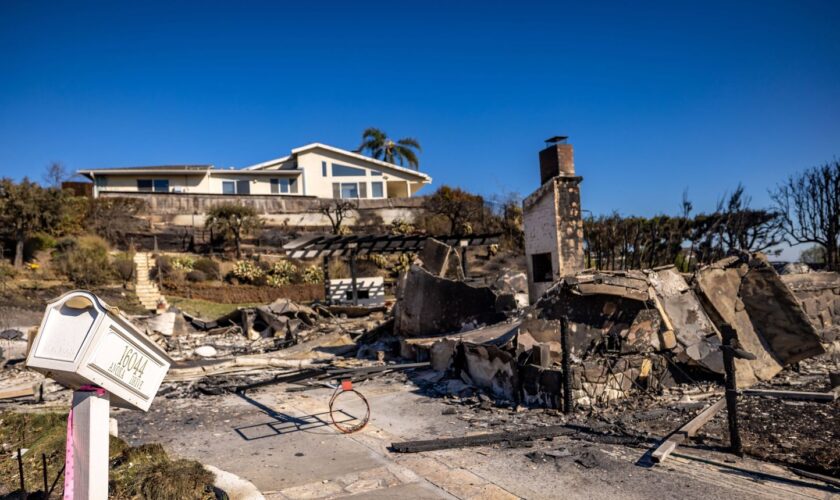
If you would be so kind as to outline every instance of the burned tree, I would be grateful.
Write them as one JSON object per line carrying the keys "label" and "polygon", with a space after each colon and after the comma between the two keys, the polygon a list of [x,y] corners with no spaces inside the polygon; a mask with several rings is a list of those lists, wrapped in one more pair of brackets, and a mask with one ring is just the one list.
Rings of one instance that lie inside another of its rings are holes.
{"label": "burned tree", "polygon": [[840,159],[818,167],[814,167],[791,176],[769,194],[780,214],[781,228],[789,244],[809,243],[819,245],[825,249],[825,262],[827,267],[833,270],[838,269],[840,262],[838,251],[840,244]]}
{"label": "burned tree", "polygon": [[137,231],[142,231],[147,224],[139,217],[146,208],[146,203],[143,199],[123,197],[100,197],[90,201],[88,217],[88,227],[95,233],[116,245],[128,246],[128,234]]}
{"label": "burned tree", "polygon": [[453,188],[445,185],[440,188],[424,202],[424,208],[428,213],[443,216],[449,223],[449,234],[465,234],[469,233],[474,221],[480,220],[485,210],[484,199],[479,195],[472,194],[459,188]]}
{"label": "burned tree", "polygon": [[257,215],[256,211],[253,207],[234,204],[221,204],[210,209],[208,212],[205,226],[212,231],[222,235],[227,239],[232,239],[235,244],[236,257],[241,259],[241,245],[242,237],[247,234],[255,231],[261,227],[262,221]]}
{"label": "burned tree", "polygon": [[72,174],[68,170],[65,165],[60,162],[54,161],[49,164],[45,169],[42,178],[46,186],[58,189],[60,189],[63,182],[71,178]]}
{"label": "burned tree", "polygon": [[342,225],[347,218],[357,209],[357,204],[349,200],[341,199],[328,200],[321,201],[318,211],[329,219],[333,234],[337,235],[342,234]]}
{"label": "burned tree", "polygon": [[738,250],[752,253],[766,250],[780,243],[781,241],[780,213],[771,210],[750,208],[751,198],[745,194],[744,187],[739,184],[736,189],[729,197],[725,207],[716,214],[720,218],[719,229],[719,235],[725,248],[729,250]]}

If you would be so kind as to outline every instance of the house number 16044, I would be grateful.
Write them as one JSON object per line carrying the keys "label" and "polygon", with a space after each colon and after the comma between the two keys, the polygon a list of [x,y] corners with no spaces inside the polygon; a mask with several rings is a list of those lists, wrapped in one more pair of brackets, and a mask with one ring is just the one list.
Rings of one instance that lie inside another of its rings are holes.
{"label": "house number 16044", "polygon": [[130,346],[126,345],[119,361],[111,363],[108,371],[123,380],[127,380],[128,384],[137,389],[140,389],[143,383],[142,376],[145,369],[150,359]]}

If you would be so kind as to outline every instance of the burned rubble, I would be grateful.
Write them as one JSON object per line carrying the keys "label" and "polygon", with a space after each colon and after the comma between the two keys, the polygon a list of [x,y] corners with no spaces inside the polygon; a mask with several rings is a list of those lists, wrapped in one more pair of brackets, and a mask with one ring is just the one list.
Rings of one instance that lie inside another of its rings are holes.
{"label": "burned rubble", "polygon": [[[738,360],[740,388],[773,378],[782,368],[824,352],[819,336],[789,289],[761,255],[728,258],[687,277],[672,268],[654,270],[613,272],[584,272],[559,280],[531,307],[512,315],[511,323],[464,331],[478,316],[468,307],[446,309],[452,303],[443,298],[461,294],[454,281],[439,277],[423,286],[413,300],[424,302],[423,313],[413,315],[414,324],[407,328],[404,321],[397,320],[397,333],[409,339],[403,340],[402,354],[418,360],[431,359],[433,365],[496,396],[517,403],[558,408],[561,395],[561,318],[568,320],[568,337],[574,402],[584,406],[620,399],[639,389],[655,390],[694,378],[718,380],[724,375],[719,325],[733,324],[741,346],[757,355],[755,361]],[[415,338],[424,332],[447,330],[453,332],[442,338]],[[421,266],[415,264],[405,283],[416,283],[416,275],[426,276]],[[486,312],[493,302],[489,297],[484,304]],[[490,288],[482,292],[491,298]],[[453,318],[452,311],[463,313]]]}

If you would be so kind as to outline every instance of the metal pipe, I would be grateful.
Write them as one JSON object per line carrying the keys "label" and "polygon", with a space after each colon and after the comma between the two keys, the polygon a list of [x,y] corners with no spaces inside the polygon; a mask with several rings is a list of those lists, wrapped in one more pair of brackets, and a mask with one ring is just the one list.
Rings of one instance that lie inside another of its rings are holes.
{"label": "metal pipe", "polygon": [[48,478],[47,461],[45,453],[42,453],[42,464],[43,482],[43,486],[44,498],[46,498],[48,494],[48,490],[49,486],[48,482]]}
{"label": "metal pipe", "polygon": [[17,451],[17,456],[19,472],[19,477],[20,489],[22,493],[22,498],[26,498],[26,494],[24,474],[22,458],[22,453],[19,447]]}
{"label": "metal pipe", "polygon": [[723,339],[722,351],[725,373],[725,394],[728,418],[728,423],[730,439],[730,449],[732,453],[739,456],[743,456],[742,444],[739,432],[737,416],[737,385],[734,347],[735,333],[731,326],[727,325],[722,325],[720,329]]}
{"label": "metal pipe", "polygon": [[352,294],[353,304],[357,306],[358,304],[357,274],[356,271],[356,258],[357,254],[355,250],[353,250],[350,255],[350,264],[351,278]]}
{"label": "metal pipe", "polygon": [[572,384],[571,379],[571,364],[568,337],[568,319],[564,316],[560,318],[560,324],[562,359],[563,383],[563,409],[564,413],[569,414],[573,411]]}
{"label": "metal pipe", "polygon": [[330,305],[330,286],[329,263],[329,256],[324,254],[323,261],[324,289],[325,295],[325,304]]}

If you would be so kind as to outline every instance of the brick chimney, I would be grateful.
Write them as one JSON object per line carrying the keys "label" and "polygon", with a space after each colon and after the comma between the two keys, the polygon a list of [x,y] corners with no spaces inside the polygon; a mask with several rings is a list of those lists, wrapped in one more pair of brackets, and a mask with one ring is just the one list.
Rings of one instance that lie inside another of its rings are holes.
{"label": "brick chimney", "polygon": [[555,283],[562,277],[571,276],[583,269],[585,264],[583,248],[583,227],[580,204],[580,184],[583,178],[575,175],[572,146],[566,143],[567,136],[557,136],[546,141],[547,147],[539,152],[541,183],[539,188],[523,200],[523,227],[530,302],[534,303]]}
{"label": "brick chimney", "polygon": [[541,184],[545,184],[548,180],[559,175],[566,176],[575,176],[573,145],[567,143],[568,136],[556,136],[546,140],[547,147],[539,152]]}

